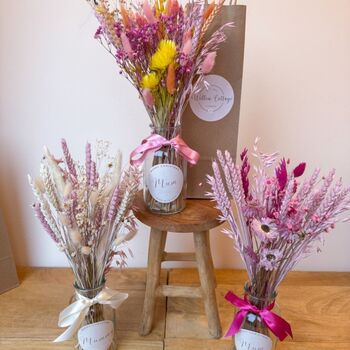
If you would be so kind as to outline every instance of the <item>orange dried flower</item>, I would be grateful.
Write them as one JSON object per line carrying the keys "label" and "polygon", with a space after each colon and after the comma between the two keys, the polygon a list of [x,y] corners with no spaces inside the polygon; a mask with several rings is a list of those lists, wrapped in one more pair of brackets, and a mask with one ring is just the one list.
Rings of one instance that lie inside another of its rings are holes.
{"label": "orange dried flower", "polygon": [[204,14],[204,20],[206,21],[210,16],[214,10],[216,6],[214,0],[207,8]]}
{"label": "orange dried flower", "polygon": [[122,18],[124,26],[127,27],[129,26],[129,16],[128,12],[125,7],[124,7],[122,3],[120,6],[120,11]]}

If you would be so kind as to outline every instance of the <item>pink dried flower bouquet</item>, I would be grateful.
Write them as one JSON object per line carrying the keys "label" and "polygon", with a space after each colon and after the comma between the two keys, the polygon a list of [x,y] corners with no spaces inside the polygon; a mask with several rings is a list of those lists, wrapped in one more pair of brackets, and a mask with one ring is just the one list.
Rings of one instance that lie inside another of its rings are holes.
{"label": "pink dried flower bouquet", "polygon": [[350,188],[344,188],[341,179],[335,181],[335,170],[331,171],[326,177],[319,178],[320,169],[315,169],[311,176],[299,183],[299,178],[303,175],[306,167],[304,162],[292,168],[289,160],[282,159],[278,161],[278,153],[266,154],[259,152],[256,140],[252,154],[259,164],[252,167],[249,162],[247,148],[241,153],[241,166],[235,165],[229,152],[217,151],[217,160],[213,161],[213,176],[207,176],[212,189],[211,197],[217,202],[217,207],[221,212],[221,219],[228,222],[231,228],[224,232],[234,240],[235,247],[239,252],[248,272],[249,282],[249,293],[258,298],[268,298],[274,295],[277,288],[288,272],[303,258],[311,253],[316,243],[322,241],[322,233],[332,230],[337,222],[347,220],[340,215],[350,209]]}

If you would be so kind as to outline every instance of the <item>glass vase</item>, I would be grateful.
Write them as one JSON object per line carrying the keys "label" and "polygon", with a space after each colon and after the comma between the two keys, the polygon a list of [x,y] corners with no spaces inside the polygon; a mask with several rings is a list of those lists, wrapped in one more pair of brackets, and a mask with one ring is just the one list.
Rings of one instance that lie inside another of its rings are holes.
{"label": "glass vase", "polygon": [[[115,310],[108,305],[95,304],[90,306],[88,311],[81,324],[76,336],[76,349],[83,350],[117,350],[116,337],[116,323]],[[74,284],[75,294],[72,299],[72,302],[78,300],[80,296],[90,299],[95,298],[102,290],[105,286],[105,284],[93,289],[82,289],[75,285]]]}
{"label": "glass vase", "polygon": [[[159,150],[147,156],[144,163],[144,201],[151,212],[162,214],[172,214],[180,212],[185,208],[185,204],[187,184],[187,161],[180,156],[173,147],[169,146],[164,146]],[[170,140],[180,135],[181,127],[170,127],[168,128],[154,128],[153,133],[161,136]]]}
{"label": "glass vase", "polygon": [[[249,312],[244,319],[240,331],[233,336],[233,350],[275,350],[277,345],[277,338],[267,326],[263,319],[259,315]],[[263,309],[270,305],[275,301],[276,293],[265,297],[259,297],[251,293],[251,289],[247,283],[245,289],[245,296],[250,303],[259,309]],[[274,308],[272,310],[275,314],[280,315],[280,311],[278,305],[275,304]]]}

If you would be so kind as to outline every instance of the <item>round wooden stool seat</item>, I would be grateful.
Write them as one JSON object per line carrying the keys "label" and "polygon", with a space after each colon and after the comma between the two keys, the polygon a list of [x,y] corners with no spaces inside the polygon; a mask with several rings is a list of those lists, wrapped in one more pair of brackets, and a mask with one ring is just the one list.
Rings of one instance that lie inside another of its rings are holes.
{"label": "round wooden stool seat", "polygon": [[136,218],[146,225],[161,231],[176,232],[183,233],[205,231],[209,230],[220,225],[222,223],[218,220],[219,212],[215,207],[215,202],[208,200],[190,199],[186,200],[186,208],[180,213],[168,215],[162,215],[150,212],[144,202],[142,190],[136,196],[134,204],[135,205],[134,214]]}

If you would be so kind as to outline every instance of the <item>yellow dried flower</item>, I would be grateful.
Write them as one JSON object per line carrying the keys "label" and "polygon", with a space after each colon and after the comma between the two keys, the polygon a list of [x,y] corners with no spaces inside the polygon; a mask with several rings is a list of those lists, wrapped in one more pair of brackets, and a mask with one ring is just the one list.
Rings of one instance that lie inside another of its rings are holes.
{"label": "yellow dried flower", "polygon": [[150,68],[156,70],[163,70],[167,68],[174,60],[176,53],[176,45],[174,41],[170,40],[161,40],[159,44],[158,48],[154,55],[151,58],[151,63]]}
{"label": "yellow dried flower", "polygon": [[156,73],[154,72],[152,72],[148,74],[143,76],[142,79],[142,86],[143,88],[154,89],[159,83],[160,79]]}
{"label": "yellow dried flower", "polygon": [[164,13],[165,8],[164,4],[165,0],[157,0],[155,4],[156,6],[156,15],[159,17],[161,13]]}
{"label": "yellow dried flower", "polygon": [[95,11],[100,14],[104,14],[108,12],[106,7],[100,4],[95,7]]}

